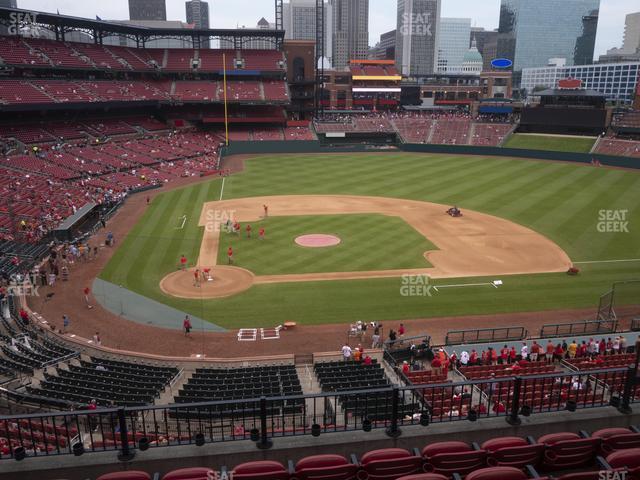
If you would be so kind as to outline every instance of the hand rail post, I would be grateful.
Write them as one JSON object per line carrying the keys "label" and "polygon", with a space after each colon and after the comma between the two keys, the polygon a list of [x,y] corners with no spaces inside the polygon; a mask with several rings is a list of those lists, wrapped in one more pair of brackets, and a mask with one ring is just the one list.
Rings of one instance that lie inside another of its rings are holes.
{"label": "hand rail post", "polygon": [[511,411],[506,420],[511,426],[516,426],[521,424],[521,420],[518,415],[520,408],[520,393],[522,386],[522,377],[515,377],[514,381],[513,390],[513,394],[511,406]]}

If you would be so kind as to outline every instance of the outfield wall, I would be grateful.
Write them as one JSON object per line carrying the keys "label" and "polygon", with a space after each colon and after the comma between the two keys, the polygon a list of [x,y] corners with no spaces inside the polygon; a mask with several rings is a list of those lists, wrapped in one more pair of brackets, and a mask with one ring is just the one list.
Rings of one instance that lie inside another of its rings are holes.
{"label": "outfield wall", "polygon": [[[640,169],[640,159],[607,155],[567,152],[559,152],[538,150],[460,145],[405,144],[400,144],[397,149],[402,151],[420,153],[459,155],[470,155],[493,156],[559,161],[590,164],[595,158],[604,166]],[[364,145],[327,146],[318,141],[255,141],[243,142],[237,141],[222,149],[222,155],[252,154],[325,153],[376,153],[393,152],[398,150]]]}

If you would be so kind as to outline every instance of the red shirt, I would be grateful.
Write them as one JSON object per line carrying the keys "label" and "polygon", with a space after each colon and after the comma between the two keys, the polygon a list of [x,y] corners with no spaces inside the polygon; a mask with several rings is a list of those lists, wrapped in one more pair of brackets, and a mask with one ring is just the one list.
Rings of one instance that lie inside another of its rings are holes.
{"label": "red shirt", "polygon": [[511,359],[515,359],[517,355],[515,348],[511,347],[513,348],[510,351],[510,357]]}
{"label": "red shirt", "polygon": [[262,236],[264,236],[265,232],[265,229],[263,228],[262,227],[259,231],[259,235]]}
{"label": "red shirt", "polygon": [[507,348],[503,348],[501,351],[501,357],[504,361],[505,360],[507,359],[509,354],[509,350]]}
{"label": "red shirt", "polygon": [[370,365],[372,364],[372,360],[371,357],[367,356],[366,356],[364,360],[364,364],[366,365]]}
{"label": "red shirt", "polygon": [[538,344],[536,343],[534,343],[531,348],[531,353],[539,353],[539,351],[540,349]]}
{"label": "red shirt", "polygon": [[474,363],[477,362],[477,353],[474,351],[473,351],[470,356],[470,360],[469,358],[470,363]]}
{"label": "red shirt", "polygon": [[398,330],[398,334],[401,335],[402,335],[405,333],[405,329],[404,326],[400,326]]}
{"label": "red shirt", "polygon": [[89,287],[86,287],[83,291],[85,295],[89,295],[90,291]]}
{"label": "red shirt", "polygon": [[432,361],[431,363],[431,367],[434,368],[439,368],[442,366],[442,362],[440,361],[439,357],[435,357]]}
{"label": "red shirt", "polygon": [[403,373],[407,374],[410,370],[410,368],[408,364],[403,364],[402,369]]}
{"label": "red shirt", "polygon": [[185,319],[183,322],[183,328],[191,328],[191,324],[189,319]]}
{"label": "red shirt", "polygon": [[564,353],[564,351],[561,345],[558,345],[555,349],[555,354],[558,356],[562,356]]}
{"label": "red shirt", "polygon": [[250,225],[248,224],[246,227],[246,231],[251,231],[251,229],[252,229]]}
{"label": "red shirt", "polygon": [[229,257],[233,255],[233,251],[232,247],[229,247],[228,250],[228,255]]}
{"label": "red shirt", "polygon": [[194,277],[197,279],[199,277],[199,273],[198,271],[194,271]]}
{"label": "red shirt", "polygon": [[187,260],[186,257],[182,256],[180,260],[181,264],[186,264]]}
{"label": "red shirt", "polygon": [[547,354],[553,354],[555,348],[552,343],[548,343],[546,349]]}

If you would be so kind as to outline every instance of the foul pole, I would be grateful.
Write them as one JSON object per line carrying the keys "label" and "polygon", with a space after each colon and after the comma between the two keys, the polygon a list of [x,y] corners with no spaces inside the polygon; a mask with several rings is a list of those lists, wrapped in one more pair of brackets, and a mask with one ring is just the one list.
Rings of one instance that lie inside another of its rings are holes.
{"label": "foul pole", "polygon": [[224,111],[225,133],[225,143],[228,147],[229,143],[228,117],[227,96],[227,86],[226,63],[226,55],[227,54],[223,53],[223,79]]}

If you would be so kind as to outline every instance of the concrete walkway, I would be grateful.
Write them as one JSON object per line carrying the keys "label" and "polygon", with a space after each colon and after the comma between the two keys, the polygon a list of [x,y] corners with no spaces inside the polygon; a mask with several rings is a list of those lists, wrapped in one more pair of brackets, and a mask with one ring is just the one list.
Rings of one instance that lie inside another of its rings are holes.
{"label": "concrete walkway", "polygon": [[[109,282],[96,278],[93,283],[92,291],[97,302],[114,314],[140,324],[172,329],[181,330],[185,313],[176,309]],[[220,332],[226,332],[227,330],[219,326],[195,316],[190,315],[193,331]]]}

